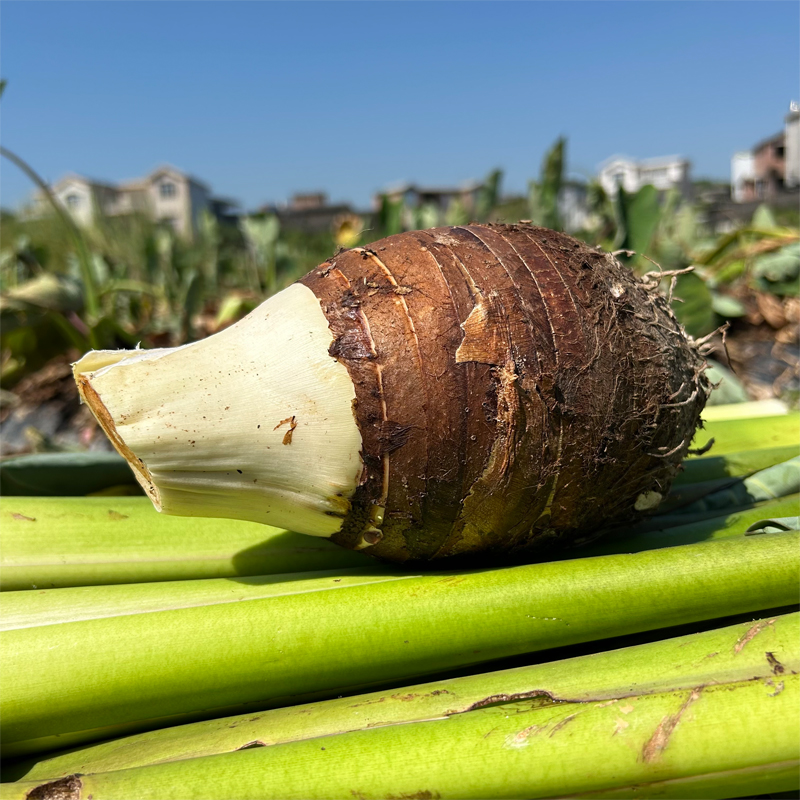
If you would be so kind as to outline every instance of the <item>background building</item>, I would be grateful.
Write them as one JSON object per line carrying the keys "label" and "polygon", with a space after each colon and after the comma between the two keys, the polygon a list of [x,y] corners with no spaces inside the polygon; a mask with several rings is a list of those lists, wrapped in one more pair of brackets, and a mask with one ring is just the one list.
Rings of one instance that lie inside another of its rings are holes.
{"label": "background building", "polygon": [[[208,186],[197,179],[171,166],[161,166],[142,179],[116,184],[106,183],[75,174],[67,175],[52,186],[51,190],[56,199],[70,214],[77,224],[87,227],[93,223],[98,213],[108,217],[139,213],[143,214],[155,221],[168,224],[180,235],[191,237],[203,211],[213,211],[213,200]],[[34,213],[38,214],[47,213],[49,203],[41,193],[36,193]]]}
{"label": "background building", "polygon": [[330,204],[326,192],[295,193],[286,205],[264,205],[258,209],[257,214],[271,214],[277,217],[282,229],[299,231],[305,233],[313,234],[331,231],[338,220],[344,216],[357,214],[349,203]]}
{"label": "background building", "polygon": [[381,197],[385,196],[391,201],[403,200],[406,207],[410,209],[420,208],[424,206],[435,207],[442,215],[446,215],[451,205],[455,202],[461,203],[467,212],[473,211],[476,206],[478,194],[483,185],[477,182],[469,182],[459,187],[427,187],[412,183],[405,183],[387,188],[380,193],[375,199],[375,207],[379,206]]}
{"label": "background building", "polygon": [[794,101],[784,121],[784,129],[770,137],[759,142],[750,150],[735,153],[731,161],[731,175],[732,197],[735,202],[742,203],[767,200],[773,201],[800,188],[800,107]]}
{"label": "background building", "polygon": [[607,195],[613,196],[619,187],[630,193],[634,193],[646,185],[652,185],[661,192],[677,188],[685,198],[691,198],[692,188],[690,175],[691,165],[687,159],[677,156],[672,156],[641,160],[635,160],[621,156],[614,156],[601,164],[597,177]]}
{"label": "background building", "polygon": [[785,186],[790,189],[800,186],[800,104],[792,101],[789,113],[785,119]]}

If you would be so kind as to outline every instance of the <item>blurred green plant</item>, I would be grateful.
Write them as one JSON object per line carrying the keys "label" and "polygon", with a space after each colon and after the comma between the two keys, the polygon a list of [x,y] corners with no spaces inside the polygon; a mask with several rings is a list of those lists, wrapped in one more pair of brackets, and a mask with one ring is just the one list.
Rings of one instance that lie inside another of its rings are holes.
{"label": "blurred green plant", "polygon": [[560,137],[546,154],[542,164],[539,181],[529,181],[528,193],[529,215],[532,223],[556,230],[561,230],[562,226],[558,203],[559,197],[563,182],[566,147],[566,141],[565,137]]}
{"label": "blurred green plant", "polygon": [[[501,198],[502,171],[491,170],[471,200],[455,196],[446,209],[431,201],[409,208],[402,197],[383,196],[371,226],[362,218],[340,218],[331,230],[315,233],[282,228],[276,215],[251,215],[230,224],[205,211],[197,218],[191,239],[140,214],[108,218],[96,213],[92,227],[79,227],[36,172],[18,156],[4,148],[0,152],[29,176],[52,213],[22,216],[3,212],[0,216],[0,323],[3,332],[1,386],[7,388],[60,353],[98,348],[175,345],[215,331],[239,319],[262,301],[331,256],[337,247],[364,244],[405,230],[497,220],[515,222],[526,213],[531,222],[560,230],[559,198],[564,185],[567,140],[561,136],[545,154],[538,179],[529,183],[528,198]],[[676,191],[661,193],[649,185],[632,194],[621,190],[609,197],[596,179],[586,184],[587,223],[577,235],[592,245],[615,251],[638,272],[664,272],[663,289],[672,295],[675,312],[692,336],[705,336],[727,320],[746,317],[760,295],[789,299],[800,293],[800,233],[791,215],[778,216],[766,206],[758,208],[750,221],[722,234],[713,233],[702,205],[688,202]]]}
{"label": "blurred green plant", "polygon": [[503,171],[496,169],[490,172],[478,190],[477,194],[475,210],[475,220],[479,222],[487,222],[498,205],[500,200],[500,191],[503,175]]}
{"label": "blurred green plant", "polygon": [[620,251],[620,259],[632,266],[641,264],[641,260],[650,250],[650,245],[662,215],[657,189],[651,185],[645,185],[634,193],[628,193],[621,185],[617,190],[613,205],[617,228],[613,248]]}
{"label": "blurred green plant", "polygon": [[257,294],[262,294],[262,288],[269,294],[275,293],[277,279],[277,248],[280,229],[280,224],[277,217],[273,215],[268,215],[261,217],[246,217],[240,223],[240,227],[246,241],[250,267],[249,274],[251,284],[250,288]]}

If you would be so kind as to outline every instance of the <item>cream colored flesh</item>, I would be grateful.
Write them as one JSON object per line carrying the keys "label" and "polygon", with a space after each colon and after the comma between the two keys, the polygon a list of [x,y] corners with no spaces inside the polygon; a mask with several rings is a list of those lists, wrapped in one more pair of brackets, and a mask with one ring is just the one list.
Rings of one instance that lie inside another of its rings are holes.
{"label": "cream colored flesh", "polygon": [[73,366],[83,399],[88,403],[119,451],[126,457],[157,508],[167,514],[237,518],[256,521],[317,536],[329,536],[339,530],[362,471],[361,438],[353,413],[354,387],[345,367],[327,353],[333,337],[315,294],[302,284],[294,284],[258,307],[238,323],[209,338],[180,347],[145,351],[91,351]]}

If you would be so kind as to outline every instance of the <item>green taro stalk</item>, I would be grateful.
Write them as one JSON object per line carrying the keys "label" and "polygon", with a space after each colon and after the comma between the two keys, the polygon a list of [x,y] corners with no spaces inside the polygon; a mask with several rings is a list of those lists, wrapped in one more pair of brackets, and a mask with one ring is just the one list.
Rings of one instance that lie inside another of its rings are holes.
{"label": "green taro stalk", "polygon": [[734,419],[718,421],[709,421],[704,424],[703,430],[698,431],[692,443],[692,447],[701,450],[707,446],[710,440],[715,439],[707,455],[718,456],[752,449],[781,447],[791,444],[797,445],[800,440],[800,411],[791,413],[765,417]]}
{"label": "green taro stalk", "polygon": [[2,547],[0,551],[0,590],[46,589],[62,587],[261,575],[366,566],[374,564],[368,556],[339,548],[328,541],[246,521],[205,518],[191,519],[155,514],[149,500],[143,497],[41,498],[0,498],[0,523],[2,527]]}
{"label": "green taro stalk", "polygon": [[39,781],[5,785],[0,795],[2,799],[84,797],[102,800],[124,797],[159,800],[270,798],[303,799],[412,797],[425,798],[538,798],[605,797],[728,798],[794,788],[800,776],[800,719],[795,711],[800,700],[800,675],[787,673],[767,679],[721,680],[716,683],[599,701],[571,702],[543,706],[538,698],[477,708],[466,713],[401,725],[392,725],[266,747],[251,747],[235,752],[111,772],[67,777],[41,787]]}
{"label": "green taro stalk", "polygon": [[4,667],[4,690],[0,699],[0,731],[4,755],[17,756],[219,715],[311,700],[512,655],[721,616],[789,605],[796,600],[800,550],[796,531],[730,539],[647,552],[489,570],[424,574],[362,569],[338,576],[231,580],[82,588],[3,594],[6,629],[0,635]]}
{"label": "green taro stalk", "polygon": [[[364,554],[347,551],[328,542],[243,521],[200,518],[191,519],[154,514],[149,501],[144,498],[1,498],[2,546],[0,550],[0,591],[12,591],[129,583],[226,578],[375,566],[374,561]],[[746,511],[704,513],[700,522],[693,515],[655,516],[645,523],[613,532],[598,543],[559,553],[559,559],[630,552],[687,544],[729,536],[743,535],[749,525],[763,518],[793,516],[800,506],[800,497],[795,496],[760,504]]]}
{"label": "green taro stalk", "polygon": [[229,717],[158,730],[100,744],[38,761],[24,773],[24,780],[52,781],[75,773],[105,772],[237,751],[249,747],[270,746],[386,726],[450,717],[490,706],[531,701],[555,711],[564,702],[588,708],[593,704],[615,702],[623,720],[629,712],[625,698],[762,679],[766,692],[760,703],[769,703],[770,692],[778,691],[782,675],[800,672],[800,614],[795,613],[626,648],[537,665],[410,686],[350,697]]}

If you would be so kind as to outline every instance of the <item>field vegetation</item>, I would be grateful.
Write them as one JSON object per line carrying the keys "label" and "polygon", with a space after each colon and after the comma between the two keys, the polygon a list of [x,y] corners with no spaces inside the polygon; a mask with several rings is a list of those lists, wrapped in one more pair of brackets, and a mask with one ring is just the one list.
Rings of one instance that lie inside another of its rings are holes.
{"label": "field vegetation", "polygon": [[[92,227],[79,229],[53,200],[52,213],[36,218],[4,211],[0,220],[0,324],[3,336],[0,360],[1,422],[17,408],[47,402],[67,390],[69,361],[91,348],[148,347],[182,344],[222,329],[344,247],[362,245],[403,230],[490,221],[516,222],[522,219],[558,230],[564,227],[559,199],[564,182],[566,141],[559,139],[544,158],[540,175],[529,183],[528,197],[503,197],[501,171],[488,174],[471,208],[456,200],[444,211],[430,204],[412,208],[384,196],[377,212],[343,220],[324,233],[311,234],[281,227],[276,215],[244,215],[236,225],[203,213],[191,241],[142,216],[107,218],[97,215]],[[684,202],[677,192],[661,194],[652,186],[608,197],[597,182],[588,184],[589,215],[582,229],[572,233],[592,245],[616,252],[640,274],[664,272],[663,285],[681,322],[694,337],[705,337],[728,322],[728,352],[717,356],[740,375],[741,381],[719,367],[726,380],[717,400],[781,398],[795,404],[798,389],[797,324],[800,320],[800,229],[794,212],[775,213],[765,204],[751,218],[720,233],[711,229],[703,202]],[[68,440],[73,447],[93,441],[93,424],[67,401],[61,421],[38,434],[36,420],[27,426],[26,442],[12,447],[12,452],[62,447],[64,421],[78,415]],[[6,154],[38,182],[34,170],[6,150]]]}

